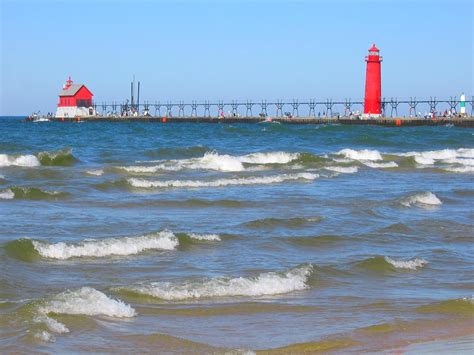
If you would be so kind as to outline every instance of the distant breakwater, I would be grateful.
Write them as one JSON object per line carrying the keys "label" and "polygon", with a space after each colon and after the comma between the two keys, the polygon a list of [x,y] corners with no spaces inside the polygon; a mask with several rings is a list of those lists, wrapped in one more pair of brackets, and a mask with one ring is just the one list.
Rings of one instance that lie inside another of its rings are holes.
{"label": "distant breakwater", "polygon": [[355,125],[374,125],[391,127],[408,126],[434,126],[453,125],[459,127],[474,128],[474,117],[462,118],[438,118],[434,119],[418,118],[387,118],[365,119],[334,118],[296,117],[289,118],[285,117],[276,117],[271,119],[258,117],[228,117],[224,118],[210,117],[175,117],[153,116],[143,116],[133,117],[127,116],[123,117],[103,116],[89,116],[77,118],[73,117],[59,118],[54,117],[50,120],[62,122],[92,121],[109,122],[147,122],[170,123],[182,122],[183,123],[279,123],[288,124],[332,124]]}

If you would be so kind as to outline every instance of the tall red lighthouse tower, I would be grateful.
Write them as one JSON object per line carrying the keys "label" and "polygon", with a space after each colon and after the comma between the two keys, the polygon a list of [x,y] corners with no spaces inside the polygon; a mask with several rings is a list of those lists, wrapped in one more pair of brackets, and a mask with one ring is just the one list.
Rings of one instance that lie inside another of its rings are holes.
{"label": "tall red lighthouse tower", "polygon": [[364,108],[364,115],[367,117],[381,117],[381,66],[382,58],[379,54],[379,49],[373,44],[368,53],[368,56],[364,57],[367,63]]}

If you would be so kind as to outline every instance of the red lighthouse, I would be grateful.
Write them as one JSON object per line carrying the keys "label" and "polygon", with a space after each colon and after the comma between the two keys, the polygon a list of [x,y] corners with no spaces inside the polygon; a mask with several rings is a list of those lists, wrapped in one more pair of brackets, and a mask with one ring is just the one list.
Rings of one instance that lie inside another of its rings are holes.
{"label": "red lighthouse", "polygon": [[368,53],[368,56],[364,57],[367,63],[365,92],[364,109],[364,115],[367,117],[381,117],[381,66],[382,58],[379,54],[379,49],[373,44]]}
{"label": "red lighthouse", "polygon": [[91,91],[83,84],[74,84],[70,77],[69,78],[59,94],[59,102],[57,106],[56,117],[79,117],[95,115],[95,112],[92,101],[93,95]]}

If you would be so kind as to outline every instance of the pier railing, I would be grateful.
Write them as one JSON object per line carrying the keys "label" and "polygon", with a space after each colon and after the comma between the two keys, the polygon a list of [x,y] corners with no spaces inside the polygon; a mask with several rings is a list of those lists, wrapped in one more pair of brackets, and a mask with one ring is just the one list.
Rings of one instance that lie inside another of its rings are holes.
{"label": "pier railing", "polygon": [[[211,101],[207,100],[201,101],[194,100],[190,102],[178,101],[155,102],[145,101],[141,103],[132,103],[127,100],[122,103],[114,102],[92,103],[97,113],[103,115],[117,115],[121,116],[146,115],[168,117],[263,117],[271,116],[278,117],[347,117],[363,113],[363,100],[358,99],[354,100],[347,98],[343,100],[326,99],[322,100],[312,99],[303,101],[297,100],[265,100],[255,101],[251,100]],[[453,96],[441,99],[434,97],[419,99],[412,97],[407,99],[385,98],[381,99],[382,117],[397,117],[401,116],[400,112],[404,112],[403,116],[416,117],[430,115],[454,116],[460,113],[462,104],[465,105],[466,114],[469,114],[467,105],[470,105],[470,116],[473,116],[474,102],[474,96],[462,102],[458,97]]]}

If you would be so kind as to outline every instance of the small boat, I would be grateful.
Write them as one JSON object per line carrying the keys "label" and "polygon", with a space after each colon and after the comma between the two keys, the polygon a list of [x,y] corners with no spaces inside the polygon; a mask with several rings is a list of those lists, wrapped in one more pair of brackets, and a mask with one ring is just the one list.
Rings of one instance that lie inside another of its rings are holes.
{"label": "small boat", "polygon": [[39,111],[38,113],[34,113],[26,118],[26,121],[33,122],[50,122],[49,116],[39,115]]}

